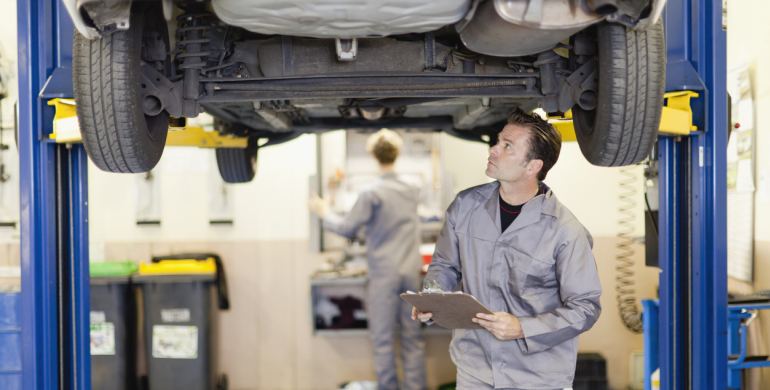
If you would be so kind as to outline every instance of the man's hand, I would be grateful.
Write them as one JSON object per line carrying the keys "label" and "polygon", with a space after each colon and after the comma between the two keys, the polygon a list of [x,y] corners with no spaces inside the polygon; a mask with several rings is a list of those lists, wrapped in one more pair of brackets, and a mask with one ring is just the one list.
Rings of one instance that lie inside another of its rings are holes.
{"label": "man's hand", "polygon": [[418,319],[423,322],[427,322],[431,319],[432,315],[432,313],[423,313],[418,310],[414,307],[413,308],[411,317],[413,321]]}
{"label": "man's hand", "polygon": [[525,338],[518,318],[506,312],[494,312],[492,315],[488,314],[478,313],[476,318],[472,318],[473,322],[477,323],[489,331],[499,340],[511,340]]}
{"label": "man's hand", "polygon": [[308,201],[308,206],[311,212],[315,213],[319,218],[323,218],[327,214],[329,210],[329,206],[328,201],[323,199],[314,191],[313,191]]}

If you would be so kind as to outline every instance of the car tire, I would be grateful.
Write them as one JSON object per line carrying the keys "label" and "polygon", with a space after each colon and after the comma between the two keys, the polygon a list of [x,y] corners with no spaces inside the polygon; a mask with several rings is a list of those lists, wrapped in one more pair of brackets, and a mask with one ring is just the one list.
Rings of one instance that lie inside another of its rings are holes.
{"label": "car tire", "polygon": [[169,114],[162,110],[157,116],[144,115],[141,88],[141,66],[148,63],[170,76],[170,61],[168,56],[162,61],[143,61],[143,39],[162,39],[168,53],[169,46],[167,25],[158,7],[135,1],[131,8],[130,29],[123,31],[118,31],[96,40],[89,40],[75,30],[73,53],[73,76],[77,115],[86,152],[97,167],[104,171],[123,173],[149,172],[160,160],[165,144],[168,130]]}
{"label": "car tire", "polygon": [[650,152],[656,140],[661,118],[665,85],[665,46],[662,23],[658,22],[646,31],[637,31],[617,24],[603,23],[596,27],[596,47],[598,70],[598,92],[596,110],[583,110],[577,104],[573,108],[573,122],[578,143],[585,158],[593,165],[609,167],[631,165],[643,161]]}
{"label": "car tire", "polygon": [[216,158],[219,171],[222,178],[226,183],[245,183],[249,182],[255,177],[258,151],[258,147],[252,144],[250,139],[248,148],[216,148]]}

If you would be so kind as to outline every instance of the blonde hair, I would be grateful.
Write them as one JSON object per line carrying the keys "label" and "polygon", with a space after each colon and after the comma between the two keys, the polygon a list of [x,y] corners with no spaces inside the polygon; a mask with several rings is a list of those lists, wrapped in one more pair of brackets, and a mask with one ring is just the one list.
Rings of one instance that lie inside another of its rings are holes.
{"label": "blonde hair", "polygon": [[402,148],[403,142],[400,136],[394,131],[383,129],[376,132],[369,137],[367,141],[366,148],[367,151],[373,154],[380,164],[385,165],[393,164],[398,156]]}

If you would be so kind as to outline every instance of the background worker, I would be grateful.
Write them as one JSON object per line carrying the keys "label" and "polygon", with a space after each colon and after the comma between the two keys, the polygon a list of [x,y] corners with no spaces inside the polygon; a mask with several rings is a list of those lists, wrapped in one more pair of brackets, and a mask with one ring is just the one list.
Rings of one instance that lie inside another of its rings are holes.
{"label": "background worker", "polygon": [[[444,290],[454,290],[462,278],[463,292],[473,295],[494,314],[478,314],[473,320],[485,329],[455,330],[450,346],[451,356],[458,369],[456,389],[562,389],[571,387],[574,378],[579,335],[592,327],[599,317],[601,288],[592,248],[592,239],[589,233],[542,181],[558,159],[562,137],[552,126],[539,117],[516,109],[509,117],[508,123],[499,134],[497,143],[490,150],[486,174],[497,181],[462,191],[448,208],[446,217],[426,279],[437,281]],[[413,317],[427,322],[432,315],[414,310]]]}
{"label": "background worker", "polygon": [[417,214],[419,189],[400,180],[393,168],[402,146],[402,141],[397,133],[383,129],[369,137],[366,148],[379,163],[380,177],[361,193],[351,211],[343,218],[329,211],[328,203],[314,194],[309,201],[310,210],[323,219],[323,227],[352,240],[361,226],[366,226],[367,254],[369,269],[369,279],[367,295],[368,324],[374,352],[374,368],[377,375],[379,390],[398,390],[397,370],[394,351],[395,331],[398,323],[401,335],[401,353],[404,370],[402,390],[417,390],[425,388],[425,372],[424,341],[420,331],[420,323],[410,320],[412,306],[399,298],[399,294],[408,290],[419,291],[421,287],[420,280],[421,259],[419,253],[419,220]]}

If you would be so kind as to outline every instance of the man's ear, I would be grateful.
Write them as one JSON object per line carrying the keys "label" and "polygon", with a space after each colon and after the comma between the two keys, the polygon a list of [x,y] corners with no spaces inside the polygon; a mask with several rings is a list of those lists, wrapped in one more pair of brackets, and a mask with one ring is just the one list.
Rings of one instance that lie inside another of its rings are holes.
{"label": "man's ear", "polygon": [[539,159],[532,159],[527,165],[527,170],[526,174],[529,176],[535,176],[539,173],[543,166],[543,161]]}

